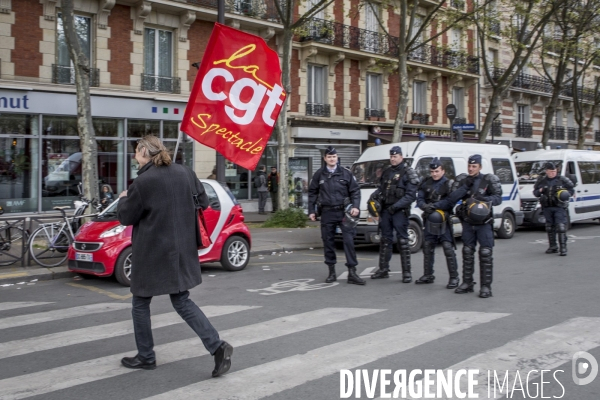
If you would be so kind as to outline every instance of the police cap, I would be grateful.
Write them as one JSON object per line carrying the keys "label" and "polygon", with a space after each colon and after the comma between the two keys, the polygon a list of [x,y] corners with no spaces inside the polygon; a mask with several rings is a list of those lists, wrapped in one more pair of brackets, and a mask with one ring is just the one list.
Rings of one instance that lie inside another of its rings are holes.
{"label": "police cap", "polygon": [[471,164],[477,164],[481,165],[482,163],[482,159],[481,155],[477,154],[476,154],[469,156],[468,163]]}
{"label": "police cap", "polygon": [[399,154],[397,155],[402,155],[402,150],[400,146],[395,146],[390,149],[390,155],[394,155]]}
{"label": "police cap", "polygon": [[547,170],[556,170],[556,165],[552,162],[548,162],[544,165],[544,169]]}
{"label": "police cap", "polygon": [[337,154],[337,150],[332,146],[328,146],[325,151],[325,155],[335,155]]}
{"label": "police cap", "polygon": [[430,170],[431,169],[436,169],[443,165],[439,159],[439,158],[435,157],[431,162],[429,165]]}

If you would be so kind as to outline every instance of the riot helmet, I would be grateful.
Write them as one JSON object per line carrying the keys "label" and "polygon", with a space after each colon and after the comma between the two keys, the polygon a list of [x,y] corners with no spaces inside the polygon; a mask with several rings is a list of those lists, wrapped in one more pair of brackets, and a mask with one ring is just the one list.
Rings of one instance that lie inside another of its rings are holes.
{"label": "riot helmet", "polygon": [[440,210],[436,210],[430,214],[427,218],[426,223],[426,229],[430,234],[435,235],[443,235],[446,230],[446,217],[444,211]]}
{"label": "riot helmet", "polygon": [[345,207],[344,212],[344,216],[341,223],[344,227],[351,228],[355,228],[358,224],[359,220],[359,216],[355,217],[351,215],[351,211],[353,207],[353,205],[348,203]]}
{"label": "riot helmet", "polygon": [[378,199],[371,197],[367,202],[367,208],[368,212],[372,217],[379,218],[380,216],[381,211],[382,207],[380,202]]}
{"label": "riot helmet", "polygon": [[559,203],[568,203],[570,198],[570,193],[565,189],[559,189],[556,193],[556,197]]}

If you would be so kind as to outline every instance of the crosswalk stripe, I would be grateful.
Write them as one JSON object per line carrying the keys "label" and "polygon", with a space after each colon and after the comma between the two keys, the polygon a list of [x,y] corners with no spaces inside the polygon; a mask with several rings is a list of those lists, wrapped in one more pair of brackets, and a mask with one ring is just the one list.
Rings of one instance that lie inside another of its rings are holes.
{"label": "crosswalk stripe", "polygon": [[0,330],[5,329],[29,325],[45,322],[65,319],[118,310],[126,309],[131,307],[131,303],[100,303],[70,308],[39,313],[22,315],[0,319]]}
{"label": "crosswalk stripe", "polygon": [[[531,370],[552,370],[567,362],[571,361],[574,354],[579,351],[585,351],[600,346],[600,318],[584,317],[571,319],[561,324],[537,331],[525,337],[510,342],[502,346],[471,357],[448,368],[444,373],[449,370],[469,369],[473,370],[477,369],[481,372],[474,377],[479,382],[474,391],[479,398],[492,399],[503,398],[507,392],[500,393],[498,385],[496,395],[494,395],[492,386],[488,397],[488,370],[493,381],[494,378],[493,371],[497,371],[499,381],[502,382],[507,371],[509,371],[508,386],[511,390],[518,370],[524,386],[527,373]],[[539,373],[531,373],[530,380],[539,377]],[[466,379],[461,379],[461,388],[466,388]],[[567,370],[564,375],[570,380],[570,374]],[[445,397],[436,397],[436,399],[448,399]]]}
{"label": "crosswalk stripe", "polygon": [[0,311],[2,311],[21,308],[30,307],[49,304],[53,304],[53,302],[2,302],[4,303],[0,303]]}
{"label": "crosswalk stripe", "polygon": [[[376,267],[369,267],[365,269],[360,273],[360,276],[370,276],[372,272],[372,271],[376,269]],[[348,273],[349,272],[345,271],[336,278],[339,280],[347,279],[348,275]]]}
{"label": "crosswalk stripe", "polygon": [[[134,351],[121,353],[90,360],[7,379],[0,380],[0,398],[4,400],[25,398],[71,387],[82,384],[129,373],[139,371],[125,368],[120,365],[120,357],[131,356]],[[338,308],[327,308],[278,318],[272,320],[220,332],[220,336],[236,347],[247,345],[355,318],[371,315],[386,310],[378,309]],[[198,352],[206,352],[198,337],[155,346],[158,357],[157,364],[162,365],[199,356]]]}
{"label": "crosswalk stripe", "polygon": [[[476,325],[489,322],[508,315],[503,313],[459,312],[445,312],[404,324],[391,327],[369,334],[319,348],[303,354],[289,357],[228,374],[224,379],[210,379],[151,397],[145,400],[198,399],[209,393],[213,399],[227,399],[232,398],[248,400],[260,399],[329,375],[336,373],[341,369],[350,369],[373,362],[381,358],[397,354],[423,344],[466,329]],[[402,338],[402,340],[389,340],[389,338]]]}
{"label": "crosswalk stripe", "polygon": [[[78,329],[65,332],[60,332],[37,337],[0,343],[0,359],[68,346],[130,334],[133,334],[133,329],[132,320],[118,322]],[[257,308],[259,306],[203,306],[202,310],[209,318]],[[171,312],[152,316],[152,328],[158,328],[185,322],[177,313]]]}

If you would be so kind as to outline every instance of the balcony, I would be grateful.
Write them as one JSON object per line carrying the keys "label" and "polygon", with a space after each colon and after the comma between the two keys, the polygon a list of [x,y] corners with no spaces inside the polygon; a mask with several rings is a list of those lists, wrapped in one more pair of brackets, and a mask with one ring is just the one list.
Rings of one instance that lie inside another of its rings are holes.
{"label": "balcony", "polygon": [[594,133],[595,137],[595,142],[600,142],[600,130],[596,130]]}
{"label": "balcony", "polygon": [[407,59],[410,61],[423,63],[438,67],[446,68],[456,70],[463,70],[468,73],[479,74],[479,60],[477,57],[469,55],[463,52],[439,48],[435,46],[425,45],[421,45],[420,47],[409,52]]}
{"label": "balcony", "polygon": [[502,135],[502,123],[500,120],[496,120],[492,122],[491,131],[492,138],[493,137],[501,137]]}
{"label": "balcony", "polygon": [[427,125],[429,123],[429,119],[430,115],[429,114],[419,113],[412,113],[412,118],[410,122],[410,123],[415,124]]}
{"label": "balcony", "polygon": [[464,10],[465,2],[464,0],[451,0],[450,3],[451,7],[455,8],[458,10]]}
{"label": "balcony", "polygon": [[312,103],[307,103],[309,102],[305,103],[306,107],[306,114],[307,116],[330,117],[330,105],[328,104]]}
{"label": "balcony", "polygon": [[141,86],[141,91],[151,91],[169,93],[180,94],[180,84],[181,78],[176,77],[158,76],[145,74],[141,74],[142,81]]}
{"label": "balcony", "polygon": [[568,127],[567,130],[567,136],[569,141],[577,141],[578,133],[578,129],[574,127]]}
{"label": "balcony", "polygon": [[552,126],[549,135],[549,139],[556,140],[564,140],[565,138],[565,127],[561,126]]}
{"label": "balcony", "polygon": [[491,34],[496,36],[500,36],[501,32],[501,28],[500,21],[498,20],[491,20],[489,24],[489,30]]}
{"label": "balcony", "polygon": [[[594,102],[596,93],[595,94],[595,90],[582,87],[583,86],[577,86],[577,96],[578,100],[583,101]],[[560,95],[567,97],[574,97],[573,89],[571,84],[566,84],[561,90]]]}
{"label": "balcony", "polygon": [[[243,0],[225,0],[225,12],[228,13],[237,14],[253,18],[277,22],[279,22],[279,16],[273,1]],[[218,0],[183,0],[189,4],[191,4],[214,9],[218,9]],[[173,0],[171,1],[181,2],[182,0]]]}
{"label": "balcony", "polygon": [[531,138],[533,132],[532,125],[533,124],[529,123],[518,122],[516,125],[516,136],[518,137],[527,138]]}
{"label": "balcony", "polygon": [[380,118],[385,120],[385,110],[381,109],[377,109],[365,108],[364,110],[365,116],[365,120],[370,120],[374,118],[380,119]]}
{"label": "balcony", "polygon": [[[67,66],[63,66],[55,64],[52,64],[52,83],[58,84],[62,84],[75,85],[75,72],[73,67]],[[99,69],[95,68],[90,68],[90,87],[99,87],[99,77],[100,73]]]}

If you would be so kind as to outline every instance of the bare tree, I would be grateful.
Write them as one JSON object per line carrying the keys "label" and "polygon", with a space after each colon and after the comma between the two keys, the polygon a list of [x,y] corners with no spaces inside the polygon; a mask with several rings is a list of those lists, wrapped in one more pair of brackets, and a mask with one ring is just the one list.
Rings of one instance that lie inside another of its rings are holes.
{"label": "bare tree", "polygon": [[90,61],[83,51],[79,39],[77,25],[77,21],[74,15],[73,6],[73,0],[61,0],[61,17],[63,22],[65,39],[70,57],[74,70],[77,104],[77,126],[79,134],[82,154],[82,177],[84,194],[91,199],[97,199],[99,195],[98,190],[97,155],[97,145],[92,120],[90,96]]}
{"label": "bare tree", "polygon": [[[600,114],[600,78],[597,73],[594,73],[594,66],[600,64],[600,50],[597,43],[588,41],[581,44],[579,50],[573,59],[573,64],[574,70],[570,89],[573,97],[573,104],[574,118],[577,125],[578,132],[577,137],[577,149],[583,149],[585,144],[586,134],[592,126],[594,118]],[[594,32],[597,36],[597,30],[592,28]],[[585,84],[591,81],[591,84]],[[583,85],[579,85],[580,81]]]}

